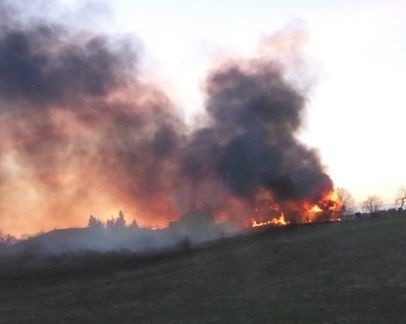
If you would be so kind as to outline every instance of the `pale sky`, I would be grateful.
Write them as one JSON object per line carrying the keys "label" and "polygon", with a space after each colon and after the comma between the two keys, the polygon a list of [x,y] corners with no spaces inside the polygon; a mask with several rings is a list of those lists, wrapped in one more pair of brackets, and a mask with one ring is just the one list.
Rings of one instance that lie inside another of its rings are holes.
{"label": "pale sky", "polygon": [[[406,185],[406,162],[404,132],[406,120],[406,35],[406,1],[302,1],[298,0],[278,1],[255,0],[247,1],[239,0],[211,1],[174,0],[170,1],[156,0],[142,1],[116,0],[104,3],[100,13],[105,19],[93,20],[101,29],[134,35],[142,49],[141,67],[151,78],[164,85],[176,103],[185,109],[190,120],[202,106],[203,99],[201,90],[207,70],[218,60],[229,55],[246,56],[256,52],[261,39],[292,23],[299,24],[306,30],[309,39],[305,47],[305,55],[316,80],[308,106],[304,130],[300,136],[304,142],[319,150],[324,164],[337,186],[348,188],[359,202],[372,194],[378,194],[388,203],[392,203],[400,186]],[[86,2],[79,0],[64,0],[71,8],[82,6]],[[90,10],[98,6],[86,4],[85,9]],[[108,15],[103,8],[111,10]]]}

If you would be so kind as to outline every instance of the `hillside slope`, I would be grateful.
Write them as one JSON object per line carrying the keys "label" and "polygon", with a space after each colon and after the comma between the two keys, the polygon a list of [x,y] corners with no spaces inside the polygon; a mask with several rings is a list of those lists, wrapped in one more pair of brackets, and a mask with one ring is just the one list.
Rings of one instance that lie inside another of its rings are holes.
{"label": "hillside slope", "polygon": [[127,258],[125,262],[116,262],[121,258],[107,259],[90,267],[84,266],[76,270],[48,272],[0,277],[0,322],[5,323],[34,322],[49,323],[87,323],[91,322],[130,323],[405,323],[406,316],[406,217],[399,216],[359,221],[270,230],[220,243],[208,248],[144,260]]}

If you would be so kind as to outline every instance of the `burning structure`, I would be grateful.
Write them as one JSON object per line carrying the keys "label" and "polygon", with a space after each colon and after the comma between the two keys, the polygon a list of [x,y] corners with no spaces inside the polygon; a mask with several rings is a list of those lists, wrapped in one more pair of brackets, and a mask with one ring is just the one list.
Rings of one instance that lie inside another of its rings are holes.
{"label": "burning structure", "polygon": [[128,40],[83,30],[41,19],[28,19],[23,13],[6,1],[1,1],[0,48],[0,188],[1,195],[0,210],[3,215],[0,226],[7,232],[31,232],[56,227],[76,226],[84,222],[80,216],[93,212],[100,214],[121,208],[135,217],[141,226],[166,226],[181,215],[198,210],[209,211],[217,221],[230,220],[242,227],[307,222],[338,218],[339,204],[334,194],[333,183],[321,164],[317,151],[301,143],[297,137],[306,103],[306,91],[289,77],[290,67],[284,62],[276,60],[271,56],[227,61],[210,72],[206,82],[205,122],[192,129],[182,120],[181,115],[163,89],[146,81],[137,69],[138,55]]}

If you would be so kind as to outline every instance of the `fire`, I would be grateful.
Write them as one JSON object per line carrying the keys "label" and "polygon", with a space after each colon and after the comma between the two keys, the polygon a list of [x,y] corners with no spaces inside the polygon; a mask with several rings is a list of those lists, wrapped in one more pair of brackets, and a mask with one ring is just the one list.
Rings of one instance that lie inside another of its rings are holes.
{"label": "fire", "polygon": [[286,221],[283,212],[280,216],[267,221],[262,222],[258,222],[254,219],[252,219],[251,227],[259,227],[268,225],[279,226],[284,226],[288,224],[289,222]]}
{"label": "fire", "polygon": [[330,193],[328,197],[328,199],[335,202],[339,202],[339,198],[337,193],[334,191]]}
{"label": "fire", "polygon": [[315,205],[313,205],[309,210],[309,212],[314,213],[318,213],[323,212],[323,208],[322,210],[317,204]]}
{"label": "fire", "polygon": [[274,226],[283,226],[293,223],[304,223],[323,222],[327,221],[331,222],[336,221],[341,221],[341,205],[337,193],[333,191],[325,195],[325,197],[316,203],[304,202],[295,204],[291,204],[284,208],[267,200],[268,202],[260,201],[251,218],[251,222],[249,227]]}

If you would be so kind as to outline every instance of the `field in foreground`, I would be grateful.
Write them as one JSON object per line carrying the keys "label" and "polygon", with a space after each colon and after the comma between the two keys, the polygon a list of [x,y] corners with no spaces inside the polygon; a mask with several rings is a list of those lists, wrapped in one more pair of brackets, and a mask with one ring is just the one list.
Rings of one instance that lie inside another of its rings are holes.
{"label": "field in foreground", "polygon": [[406,323],[406,216],[397,216],[358,221],[270,230],[220,243],[204,249],[142,260],[134,258],[110,259],[90,265],[82,265],[78,269],[38,271],[34,274],[24,273],[0,276],[0,323],[7,323],[173,323]]}

